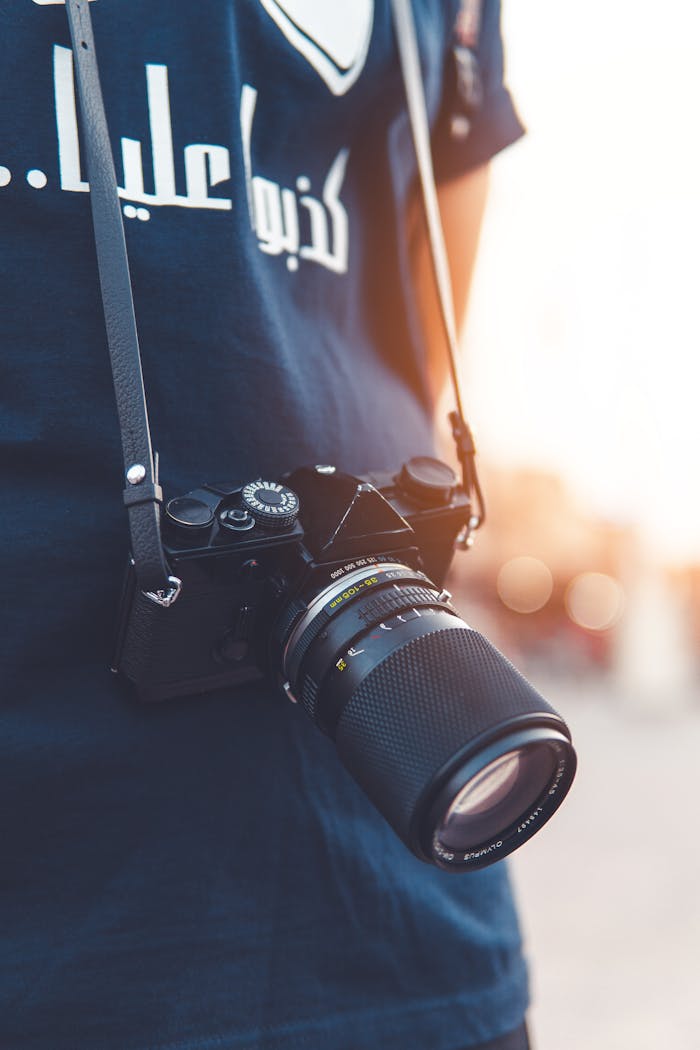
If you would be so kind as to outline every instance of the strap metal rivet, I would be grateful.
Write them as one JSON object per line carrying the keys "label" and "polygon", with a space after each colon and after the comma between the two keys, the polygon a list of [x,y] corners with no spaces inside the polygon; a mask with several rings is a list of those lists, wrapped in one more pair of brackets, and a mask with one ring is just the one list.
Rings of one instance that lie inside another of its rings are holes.
{"label": "strap metal rivet", "polygon": [[141,464],[138,463],[131,466],[126,473],[126,478],[129,484],[134,485],[140,484],[146,478],[146,468]]}

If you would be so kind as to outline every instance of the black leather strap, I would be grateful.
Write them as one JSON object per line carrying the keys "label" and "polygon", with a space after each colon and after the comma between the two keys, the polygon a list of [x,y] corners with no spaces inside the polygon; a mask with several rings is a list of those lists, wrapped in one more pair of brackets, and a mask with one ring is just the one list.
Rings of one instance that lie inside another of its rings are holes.
{"label": "black leather strap", "polygon": [[485,519],[485,505],[476,469],[474,441],[463,411],[458,369],[459,346],[452,293],[448,258],[445,245],[435,181],[430,142],[430,131],[411,0],[391,0],[393,19],[411,129],[417,161],[431,257],[444,332],[450,373],[455,400],[456,408],[450,415],[450,421],[463,476],[463,485],[475,504],[468,532],[478,529]]}
{"label": "black leather strap", "polygon": [[126,507],[130,508],[140,504],[144,504],[152,502],[162,503],[163,497],[161,486],[144,482],[133,487],[129,486],[123,491],[123,501]]}
{"label": "black leather strap", "polygon": [[168,569],[160,539],[160,505],[162,497],[154,465],[125,240],[115,172],[100,86],[88,0],[65,0],[71,35],[83,131],[85,139],[95,242],[103,305],[121,435],[126,481],[124,500],[128,510],[133,559],[139,587],[146,592],[167,591],[170,587]]}

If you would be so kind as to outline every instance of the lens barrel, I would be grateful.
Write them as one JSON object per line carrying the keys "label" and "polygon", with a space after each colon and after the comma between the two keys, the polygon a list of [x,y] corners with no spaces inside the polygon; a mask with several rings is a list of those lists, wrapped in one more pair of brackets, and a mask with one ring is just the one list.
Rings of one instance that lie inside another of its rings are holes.
{"label": "lens barrel", "polygon": [[372,566],[350,582],[347,578],[320,594],[296,620],[288,637],[284,663],[292,689],[316,723],[335,740],[339,758],[414,855],[450,871],[474,870],[503,858],[532,836],[556,810],[569,789],[577,765],[567,726],[551,706],[489,641],[466,624],[427,578],[404,565]]}

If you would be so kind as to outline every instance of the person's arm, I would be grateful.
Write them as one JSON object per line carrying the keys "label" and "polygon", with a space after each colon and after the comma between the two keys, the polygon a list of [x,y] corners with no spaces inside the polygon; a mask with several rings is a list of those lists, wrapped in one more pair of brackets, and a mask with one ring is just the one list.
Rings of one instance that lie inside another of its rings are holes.
{"label": "person's arm", "polygon": [[[440,207],[451,273],[457,326],[461,327],[465,317],[469,290],[487,193],[489,161],[499,151],[517,140],[524,132],[504,80],[503,47],[500,28],[501,0],[460,0],[457,17],[452,30],[451,46],[446,55],[441,108],[432,130],[431,140]],[[420,315],[427,338],[429,383],[434,402],[439,397],[448,374],[448,363],[422,210],[417,193],[409,207],[407,217],[414,279]]]}
{"label": "person's arm", "polygon": [[[450,269],[457,327],[461,330],[466,314],[469,292],[487,195],[489,178],[489,164],[484,164],[438,185],[438,198]],[[436,404],[448,376],[448,360],[424,216],[420,196],[418,191],[414,196],[409,207],[408,218],[413,284],[417,297],[417,305],[428,349],[428,368],[431,396]]]}

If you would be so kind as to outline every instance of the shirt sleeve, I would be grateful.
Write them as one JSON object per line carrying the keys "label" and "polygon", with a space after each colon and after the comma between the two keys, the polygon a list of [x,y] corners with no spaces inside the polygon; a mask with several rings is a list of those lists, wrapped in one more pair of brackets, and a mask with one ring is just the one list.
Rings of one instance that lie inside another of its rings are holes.
{"label": "shirt sleeve", "polygon": [[436,180],[446,181],[483,164],[502,149],[518,140],[525,131],[504,81],[504,60],[501,30],[501,0],[461,0],[446,57],[442,100],[432,139]]}

